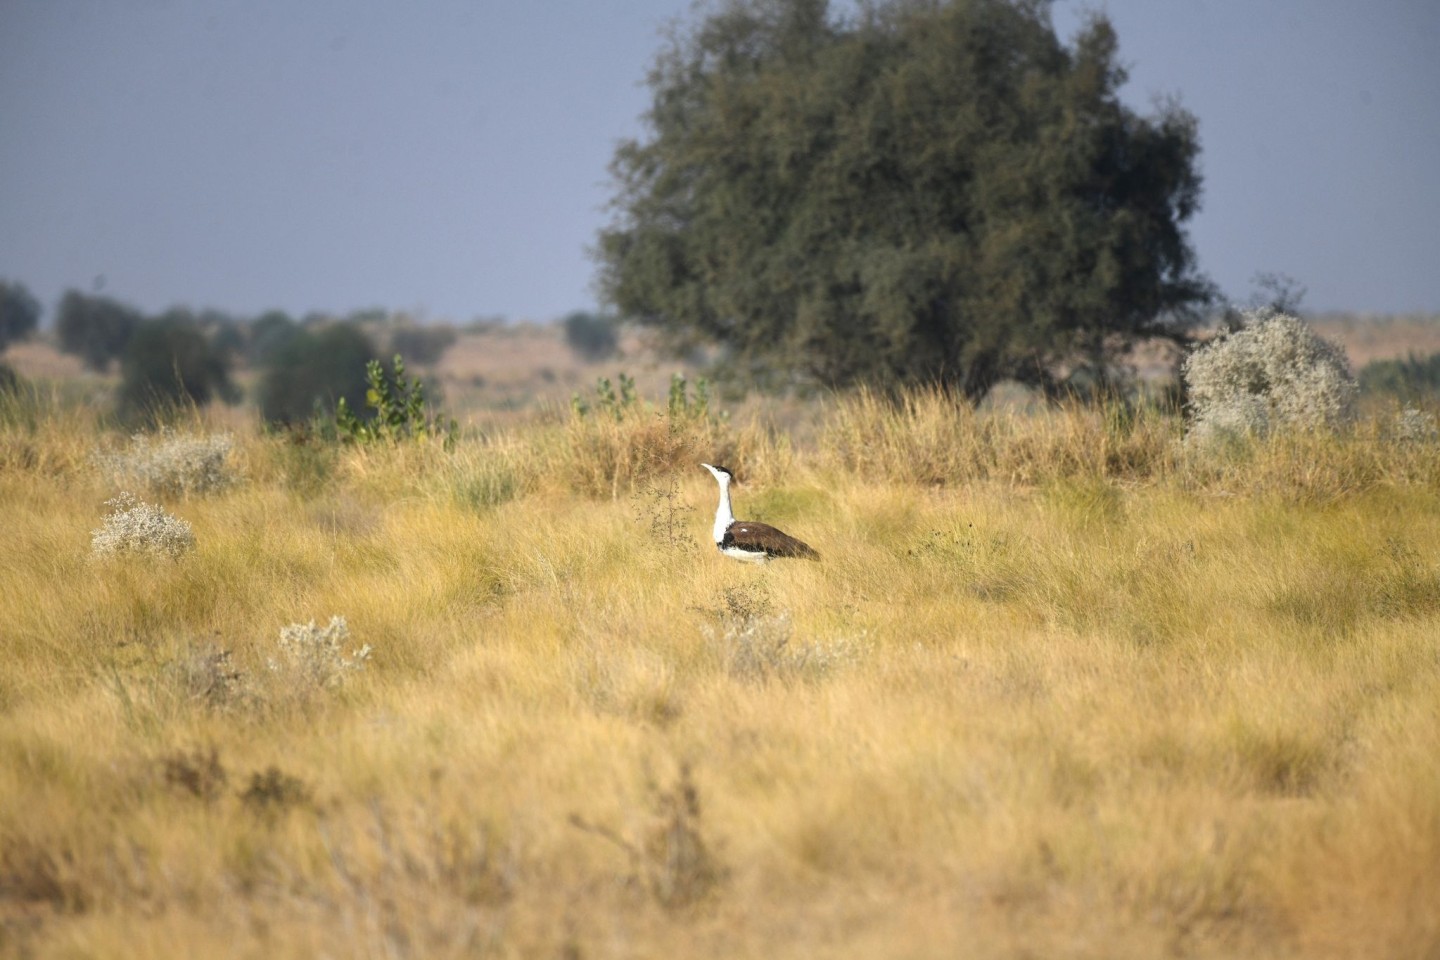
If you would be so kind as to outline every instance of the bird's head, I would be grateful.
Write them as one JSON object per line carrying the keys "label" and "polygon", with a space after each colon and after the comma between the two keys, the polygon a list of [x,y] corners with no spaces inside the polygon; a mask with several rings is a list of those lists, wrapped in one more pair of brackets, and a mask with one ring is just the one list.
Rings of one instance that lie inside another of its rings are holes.
{"label": "bird's head", "polygon": [[727,485],[733,480],[733,472],[724,466],[717,466],[702,462],[701,466],[708,470],[722,486]]}

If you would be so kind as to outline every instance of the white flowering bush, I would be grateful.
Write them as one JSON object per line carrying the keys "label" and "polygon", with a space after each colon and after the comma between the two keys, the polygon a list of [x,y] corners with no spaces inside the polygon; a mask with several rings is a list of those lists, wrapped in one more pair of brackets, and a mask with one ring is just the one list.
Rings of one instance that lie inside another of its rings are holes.
{"label": "white flowering bush", "polygon": [[237,476],[226,460],[235,445],[231,434],[183,434],[164,428],[154,435],[139,433],[133,435],[127,449],[96,454],[97,463],[120,482],[146,488],[158,496],[184,496],[209,493],[224,489],[235,482]]}
{"label": "white flowering bush", "polygon": [[1244,325],[1234,332],[1224,333],[1187,357],[1183,372],[1194,416],[1190,439],[1202,441],[1238,436],[1263,436],[1282,429],[1332,430],[1354,419],[1358,389],[1341,348],[1315,334],[1306,323],[1288,314],[1252,310],[1244,315]]}
{"label": "white flowering bush", "polygon": [[162,507],[140,501],[131,493],[123,492],[105,504],[112,508],[100,528],[92,531],[92,556],[99,557],[130,554],[163,555],[176,560],[195,547],[195,538],[190,523],[169,514]]}
{"label": "white flowering bush", "polygon": [[319,628],[313,620],[306,623],[294,623],[281,629],[279,641],[279,658],[269,660],[271,672],[286,675],[303,689],[327,689],[341,686],[350,675],[362,669],[370,656],[372,648],[367,644],[346,654],[344,649],[349,641],[348,625],[343,617],[333,615],[327,626]]}

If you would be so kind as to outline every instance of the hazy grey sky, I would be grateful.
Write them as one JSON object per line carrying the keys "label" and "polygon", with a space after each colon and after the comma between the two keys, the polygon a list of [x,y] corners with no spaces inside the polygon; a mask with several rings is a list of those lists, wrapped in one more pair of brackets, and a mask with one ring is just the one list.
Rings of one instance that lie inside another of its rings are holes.
{"label": "hazy grey sky", "polygon": [[[462,321],[477,315],[546,319],[592,305],[594,268],[585,251],[606,219],[607,165],[618,139],[638,134],[648,94],[641,84],[666,21],[689,10],[688,0],[381,1],[377,0],[0,0],[0,277],[21,280],[50,308],[65,287],[95,288],[151,311],[179,303],[251,314],[273,306],[295,313],[380,306]],[[1308,287],[1311,309],[1440,310],[1440,1],[1417,0],[1116,0],[1094,5],[1058,0],[1054,17],[1061,36],[1072,36],[1082,10],[1098,6],[1109,13],[1131,72],[1125,99],[1145,110],[1157,95],[1176,94],[1201,120],[1204,209],[1190,224],[1202,268],[1229,294],[1243,300],[1257,271],[1284,272]]]}

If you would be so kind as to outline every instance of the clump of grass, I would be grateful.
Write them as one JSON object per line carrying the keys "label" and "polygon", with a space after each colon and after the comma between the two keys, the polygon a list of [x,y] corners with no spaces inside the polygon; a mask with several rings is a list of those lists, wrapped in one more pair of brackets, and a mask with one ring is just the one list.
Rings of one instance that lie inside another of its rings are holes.
{"label": "clump of grass", "polygon": [[407,947],[421,955],[445,955],[456,940],[456,930],[443,911],[433,910],[436,903],[457,903],[469,909],[504,907],[515,895],[517,866],[514,846],[504,843],[498,830],[469,810],[458,816],[425,803],[409,804],[398,810],[376,801],[368,804],[369,817],[322,817],[317,825],[342,895],[340,910],[352,905],[356,913],[388,930],[403,931]]}
{"label": "clump of grass", "polygon": [[264,770],[251,775],[245,788],[239,795],[241,802],[245,807],[258,815],[273,817],[290,809],[307,804],[311,801],[313,793],[309,786],[300,778],[287,774],[274,764]]}
{"label": "clump of grass", "polygon": [[89,471],[93,464],[98,403],[66,402],[61,385],[52,384],[47,391],[32,387],[17,393],[0,391],[0,473],[29,474],[55,479],[69,478]]}
{"label": "clump of grass", "polygon": [[1189,436],[1193,443],[1204,444],[1249,437],[1265,437],[1278,430],[1332,431],[1354,420],[1358,387],[1341,348],[1317,335],[1306,323],[1291,315],[1267,311],[1246,312],[1242,327],[1221,334],[1186,358],[1183,371],[1194,419]]}
{"label": "clump of grass", "polygon": [[293,623],[281,629],[279,641],[279,658],[270,660],[268,665],[272,672],[288,679],[302,692],[339,688],[353,674],[363,669],[372,651],[368,644],[354,650],[348,656],[343,650],[349,639],[348,625],[343,617],[333,615],[328,624],[319,628],[313,620],[306,623]]}
{"label": "clump of grass", "polygon": [[[4,899],[16,905],[48,904],[55,909],[76,912],[82,911],[89,906],[90,897],[80,878],[81,873],[74,850],[48,844],[39,838],[7,836],[0,837],[0,892]],[[7,929],[18,934],[18,924]],[[0,945],[7,941],[0,937]]]}
{"label": "clump of grass", "polygon": [[177,560],[196,546],[191,524],[168,513],[162,507],[139,501],[131,492],[123,492],[105,504],[112,508],[101,527],[92,532],[92,557],[104,557],[122,555],[162,555]]}
{"label": "clump of grass", "polygon": [[691,466],[731,447],[719,424],[680,421],[655,413],[638,413],[618,419],[598,416],[572,416],[565,428],[565,451],[560,464],[561,472],[571,489],[588,496],[617,499],[653,479]]}
{"label": "clump of grass", "polygon": [[228,781],[228,774],[220,760],[218,749],[212,746],[207,749],[175,752],[161,758],[160,763],[164,780],[166,784],[207,803],[212,803],[220,797]]}
{"label": "clump of grass", "polygon": [[1400,444],[1388,432],[1388,423],[1384,419],[1369,417],[1357,421],[1343,433],[1308,431],[1283,431],[1262,439],[1234,437],[1220,445],[1187,441],[1184,445],[1183,469],[1176,474],[1181,486],[1227,495],[1277,495],[1292,501],[1329,502],[1379,487],[1428,486],[1440,481],[1440,444],[1421,438]]}
{"label": "clump of grass", "polygon": [[618,394],[608,378],[599,380],[594,405],[576,395],[564,427],[563,447],[556,472],[563,476],[571,489],[589,496],[617,499],[656,478],[694,467],[699,461],[728,462],[738,447],[724,417],[714,411],[703,388],[693,398],[682,376],[673,379],[665,410],[659,410],[636,395],[633,379],[621,374]]}
{"label": "clump of grass", "polygon": [[1412,617],[1432,614],[1440,610],[1440,569],[1406,541],[1395,537],[1387,538],[1385,546],[1386,562],[1373,574],[1369,585],[1373,596],[1373,607],[1382,615],[1394,617]]}
{"label": "clump of grass", "polygon": [[272,478],[302,496],[314,496],[335,482],[339,460],[339,446],[305,424],[287,428],[276,428],[267,433],[259,468],[270,475],[256,478],[258,482]]}
{"label": "clump of grass", "polygon": [[834,467],[879,481],[929,486],[948,486],[981,479],[1030,484],[1061,478],[1098,477],[1137,480],[1165,474],[1174,462],[1173,442],[1177,432],[1174,420],[1156,408],[1112,398],[1094,407],[1072,400],[1059,407],[1028,414],[1001,410],[977,411],[965,398],[943,388],[921,387],[888,397],[865,389],[838,399],[821,434],[821,457]]}
{"label": "clump of grass", "polygon": [[251,693],[245,673],[234,662],[231,650],[213,642],[207,642],[196,646],[170,666],[182,693],[189,702],[201,704],[212,709],[224,709],[240,702]]}
{"label": "clump of grass", "polygon": [[682,764],[675,784],[669,790],[657,789],[655,795],[655,821],[646,839],[645,851],[650,867],[649,875],[651,891],[661,905],[670,909],[687,907],[700,901],[712,892],[725,878],[726,872],[711,852],[701,833],[701,809],[699,793],[693,781],[689,764]]}
{"label": "clump of grass", "polygon": [[480,437],[455,449],[440,472],[445,488],[453,501],[471,510],[486,511],[508,503],[532,492],[542,471],[532,446],[518,441],[512,435],[501,434],[493,436]]}
{"label": "clump of grass", "polygon": [[490,461],[457,476],[453,490],[457,501],[473,509],[480,510],[494,508],[515,499],[524,491],[525,479],[513,466],[500,462]]}
{"label": "clump of grass", "polygon": [[694,782],[689,764],[682,764],[674,785],[667,789],[651,784],[652,806],[650,820],[639,842],[634,842],[612,828],[591,822],[574,813],[569,822],[575,827],[610,841],[626,853],[630,861],[629,883],[642,886],[667,910],[679,910],[697,905],[714,894],[729,874],[712,852],[701,831],[702,813],[699,792]]}
{"label": "clump of grass", "polygon": [[97,463],[120,484],[142,487],[157,496],[174,497],[213,493],[234,485],[238,476],[227,460],[234,446],[234,437],[228,433],[206,434],[186,434],[163,428],[154,435],[139,433],[133,435],[127,448],[117,451],[105,451],[96,454]]}
{"label": "clump of grass", "polygon": [[866,389],[838,399],[820,439],[826,460],[846,471],[906,483],[942,485],[972,475],[977,464],[985,459],[981,451],[985,444],[973,408],[957,395],[941,389],[917,389],[892,399]]}
{"label": "clump of grass", "polygon": [[775,611],[768,592],[761,588],[728,588],[722,592],[722,607],[710,612],[720,620],[719,626],[704,626],[704,634],[711,647],[718,652],[728,675],[744,682],[764,683],[773,680],[787,682],[826,675],[834,669],[859,657],[863,651],[863,643],[847,639],[824,642],[795,643],[793,622],[788,610]]}

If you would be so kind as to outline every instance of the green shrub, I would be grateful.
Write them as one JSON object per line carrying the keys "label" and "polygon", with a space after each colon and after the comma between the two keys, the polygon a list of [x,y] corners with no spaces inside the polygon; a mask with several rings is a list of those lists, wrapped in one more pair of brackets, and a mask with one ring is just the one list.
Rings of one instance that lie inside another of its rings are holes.
{"label": "green shrub", "polygon": [[597,379],[594,402],[586,400],[577,392],[572,398],[572,409],[576,415],[583,418],[593,410],[610,416],[618,421],[624,419],[627,413],[641,409],[635,387],[635,380],[622,372],[618,374],[619,389],[618,394],[609,378],[601,377]]}
{"label": "green shrub", "polygon": [[335,419],[337,432],[342,439],[360,443],[391,442],[410,440],[439,439],[449,448],[454,443],[457,427],[453,419],[447,420],[432,412],[425,401],[423,384],[416,378],[406,376],[404,360],[398,353],[393,360],[391,374],[387,377],[380,361],[372,360],[366,366],[367,389],[365,399],[371,415],[363,419],[355,414],[343,396],[338,400]]}

